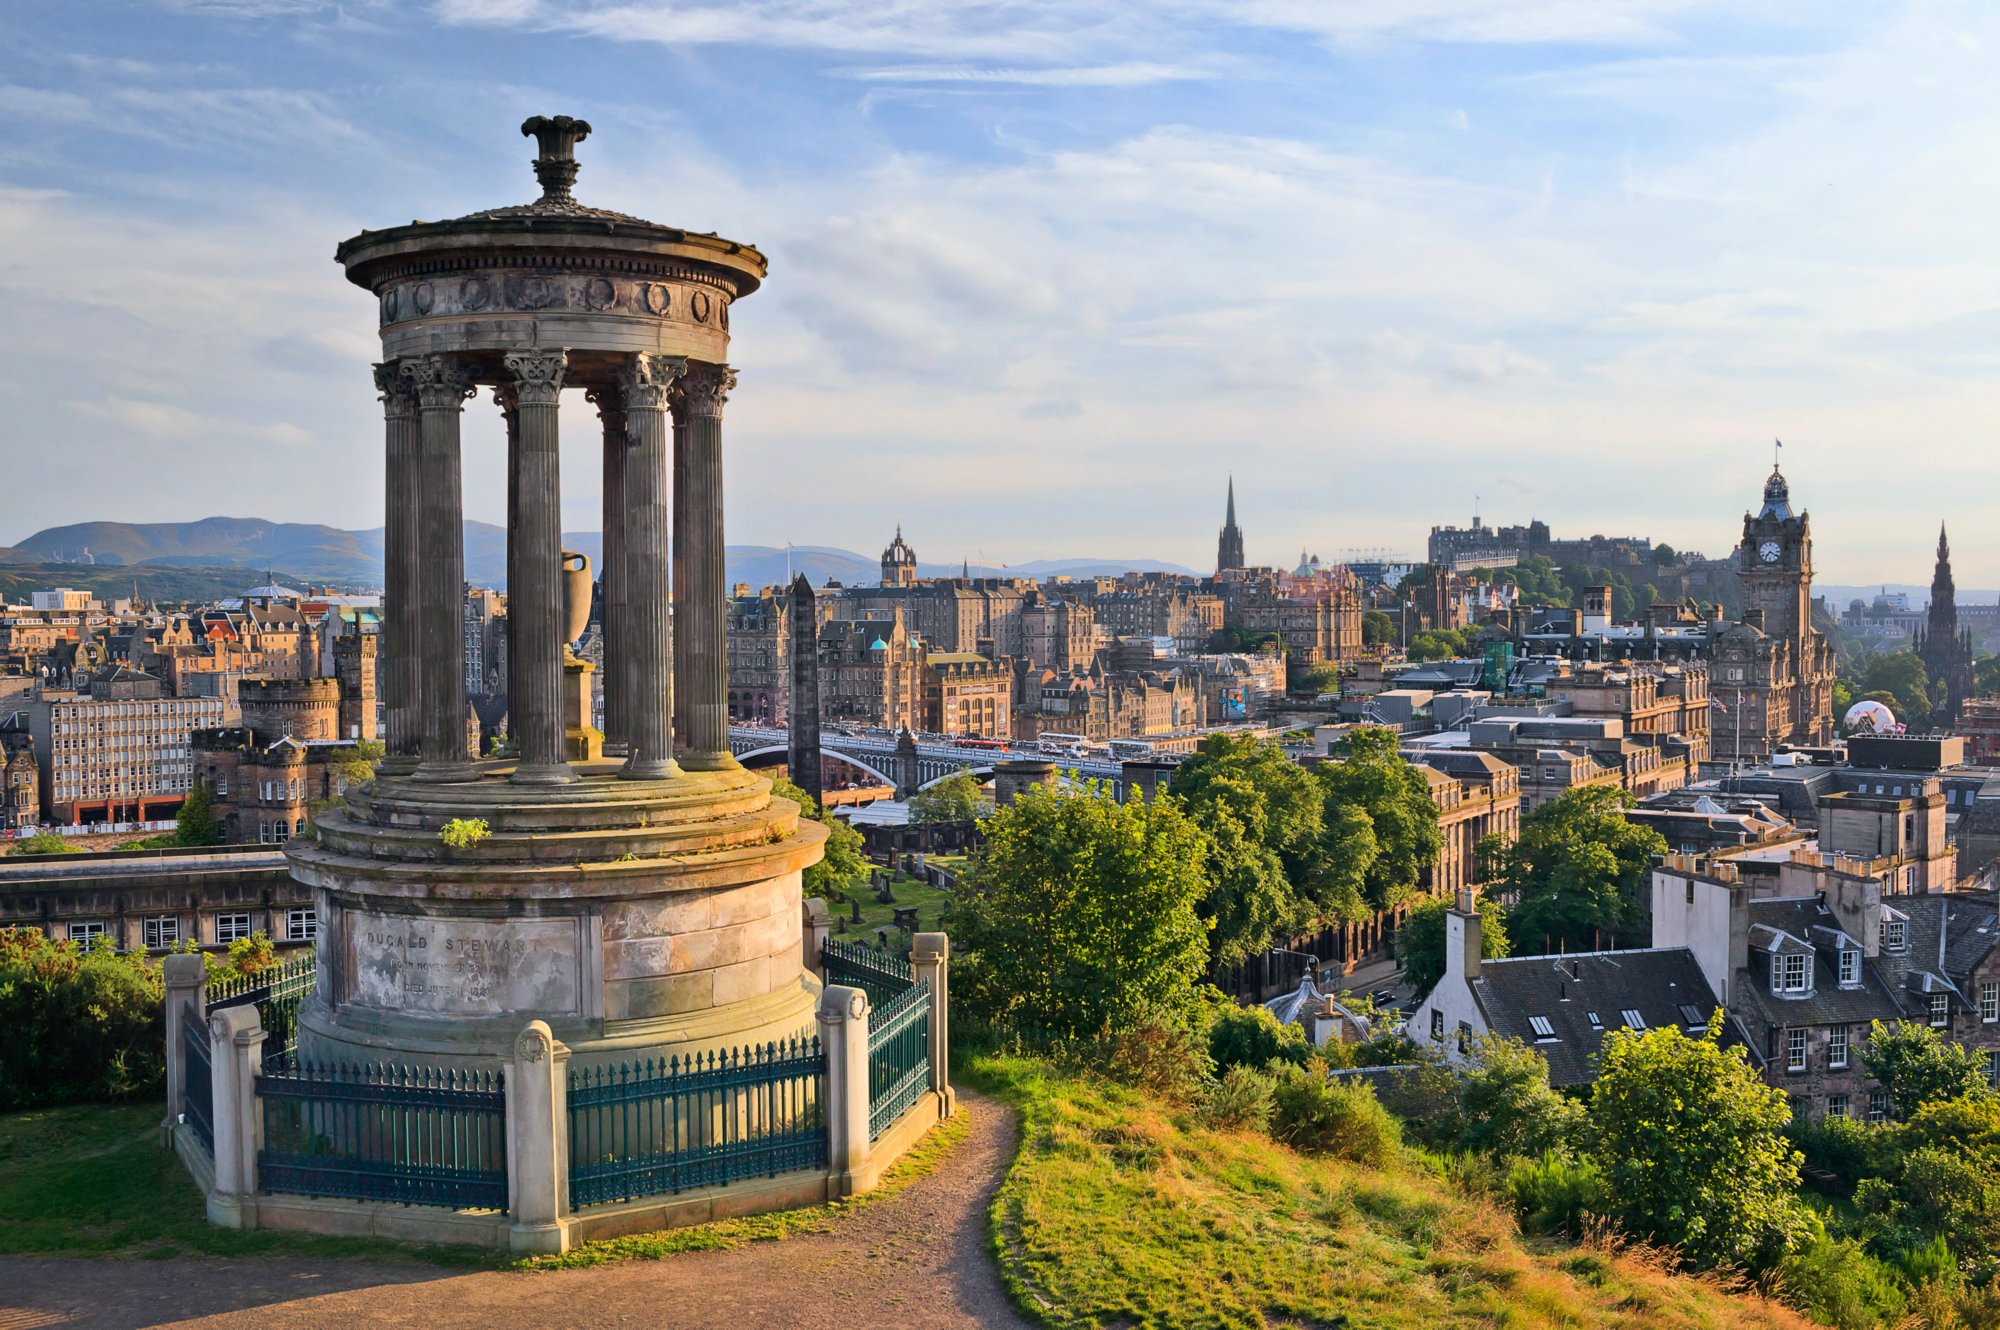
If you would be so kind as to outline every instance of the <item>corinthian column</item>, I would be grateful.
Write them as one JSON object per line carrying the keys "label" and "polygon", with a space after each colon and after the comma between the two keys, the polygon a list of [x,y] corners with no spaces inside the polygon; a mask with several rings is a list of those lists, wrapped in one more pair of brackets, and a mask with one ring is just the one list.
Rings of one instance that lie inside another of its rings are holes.
{"label": "corinthian column", "polygon": [[630,753],[620,775],[637,780],[676,775],[671,724],[673,678],[668,611],[670,559],[668,481],[668,394],[673,382],[688,370],[685,358],[640,354],[620,372],[631,444],[626,459],[625,591],[629,612],[625,643],[629,661],[630,710],[625,726]]}
{"label": "corinthian column", "polygon": [[475,391],[472,369],[449,355],[433,355],[403,361],[402,371],[415,390],[420,410],[418,572],[419,637],[417,666],[421,715],[420,764],[414,775],[419,779],[444,781],[468,779],[476,774],[466,749],[466,689],[464,681],[462,503],[460,483],[460,431],[463,403]]}
{"label": "corinthian column", "polygon": [[519,761],[512,780],[524,783],[559,783],[576,779],[566,760],[562,711],[564,623],[560,505],[558,403],[567,365],[566,353],[558,349],[506,354],[504,365],[513,378],[520,418],[516,496],[515,565],[510,571],[509,614],[512,627],[510,719],[519,740]]}
{"label": "corinthian column", "polygon": [[[494,401],[501,411],[505,429],[505,469],[507,485],[505,523],[505,585],[511,597],[517,584],[516,566],[519,544],[520,439],[520,420],[518,396],[512,383],[500,383],[493,387]],[[508,669],[501,683],[509,699],[519,696],[515,674],[518,652],[514,634],[514,620],[510,611],[503,629]],[[468,684],[476,691],[485,691],[484,681],[476,676]]]}
{"label": "corinthian column", "polygon": [[585,395],[598,409],[603,431],[602,486],[601,619],[603,669],[601,679],[604,703],[604,730],[607,746],[623,747],[626,741],[626,722],[630,706],[626,580],[626,468],[629,445],[623,390],[592,388]]}
{"label": "corinthian column", "polygon": [[401,375],[395,361],[374,366],[375,381],[384,405],[386,438],[385,576],[381,642],[378,663],[388,712],[383,772],[405,775],[417,766],[421,733],[417,657],[421,618],[418,587],[419,493],[418,463],[420,431],[415,387]]}
{"label": "corinthian column", "polygon": [[683,765],[691,770],[725,769],[736,765],[728,744],[721,414],[736,373],[724,365],[692,365],[676,396],[677,432],[674,487],[682,524],[675,547],[682,551],[673,592],[675,625],[675,686],[684,699]]}

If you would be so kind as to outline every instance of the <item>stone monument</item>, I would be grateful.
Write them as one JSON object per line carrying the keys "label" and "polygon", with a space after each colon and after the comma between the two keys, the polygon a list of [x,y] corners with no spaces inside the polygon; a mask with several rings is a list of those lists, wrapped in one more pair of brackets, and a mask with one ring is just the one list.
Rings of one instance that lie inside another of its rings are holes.
{"label": "stone monument", "polygon": [[[736,376],[726,363],[730,306],[759,288],[767,260],[748,245],[586,206],[572,197],[585,121],[536,116],[521,127],[538,141],[536,202],[355,235],[336,250],[350,280],[376,297],[384,357],[374,372],[387,426],[386,618],[379,667],[389,718],[383,771],[288,849],[293,876],[313,888],[318,910],[319,985],[300,1016],[304,1057],[497,1065],[527,1021],[543,1019],[579,1061],[740,1045],[798,1034],[812,1025],[819,984],[803,967],[800,870],[819,859],[826,832],[734,760],[727,748],[722,418]],[[482,762],[466,756],[459,429],[465,403],[490,388],[507,424],[512,755]],[[579,568],[561,549],[558,402],[564,389],[584,391],[602,420],[606,744],[592,742],[566,674]]]}

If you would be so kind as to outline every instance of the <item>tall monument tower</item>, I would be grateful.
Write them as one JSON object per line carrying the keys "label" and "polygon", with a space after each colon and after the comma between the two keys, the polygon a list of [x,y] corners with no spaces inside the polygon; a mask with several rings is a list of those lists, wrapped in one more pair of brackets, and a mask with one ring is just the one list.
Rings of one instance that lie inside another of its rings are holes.
{"label": "tall monument tower", "polygon": [[1738,573],[1742,584],[1744,610],[1761,613],[1763,630],[1770,637],[1802,647],[1811,628],[1812,550],[1808,514],[1792,510],[1787,483],[1776,464],[1765,485],[1762,507],[1754,515],[1746,513],[1738,556]]}
{"label": "tall monument tower", "polygon": [[1218,538],[1217,573],[1246,568],[1243,537],[1237,522],[1234,500],[1233,475],[1229,477],[1225,521]]}
{"label": "tall monument tower", "polygon": [[1956,723],[1961,706],[1972,690],[1973,651],[1968,632],[1960,630],[1955,601],[1955,586],[1946,531],[1941,522],[1933,579],[1925,625],[1915,646],[1926,667],[1934,688],[1935,713],[1933,718],[1907,718],[1906,723],[1916,726],[1926,719],[1934,719],[1946,727]]}
{"label": "tall monument tower", "polygon": [[911,546],[905,541],[899,523],[893,542],[883,551],[880,561],[882,587],[903,588],[914,586],[917,581],[917,559]]}
{"label": "tall monument tower", "polygon": [[[812,1019],[819,984],[803,969],[800,872],[821,857],[825,832],[730,755],[727,729],[722,414],[737,377],[727,363],[729,308],[762,284],[767,260],[754,247],[581,204],[572,194],[587,122],[537,115],[521,131],[537,140],[538,200],[456,218],[361,232],[336,249],[348,278],[373,296],[384,355],[374,374],[385,412],[387,613],[379,664],[389,724],[381,773],[287,847],[293,876],[313,889],[318,915],[319,985],[300,1015],[301,1053],[313,1059],[495,1065],[527,1019],[544,1018],[581,1061],[741,1045],[794,1035]],[[514,751],[483,762],[466,754],[460,425],[467,401],[486,389],[506,421]],[[566,736],[564,555],[560,544],[559,401],[580,390],[599,410],[605,521],[606,704],[618,751],[610,760],[575,751]]]}

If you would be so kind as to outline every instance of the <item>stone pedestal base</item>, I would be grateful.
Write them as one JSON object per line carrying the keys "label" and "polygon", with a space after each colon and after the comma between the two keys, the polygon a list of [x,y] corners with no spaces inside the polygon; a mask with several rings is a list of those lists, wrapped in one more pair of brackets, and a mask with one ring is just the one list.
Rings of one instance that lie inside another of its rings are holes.
{"label": "stone pedestal base", "polygon": [[[320,919],[318,989],[300,1012],[300,1052],[310,1059],[496,1066],[525,1021],[543,1019],[579,1063],[739,1047],[808,1032],[819,986],[803,967],[800,870],[819,859],[826,832],[788,801],[771,799],[767,780],[739,768],[644,782],[618,778],[613,763],[579,766],[573,783],[540,788],[511,783],[507,764],[490,763],[476,781],[441,789],[408,779],[380,779],[349,795],[344,808],[320,818],[318,839],[289,844],[293,875],[314,888]],[[476,844],[456,849],[443,845],[438,830],[452,818],[484,820],[489,833]]]}
{"label": "stone pedestal base", "polygon": [[564,716],[566,757],[572,763],[594,763],[604,758],[604,734],[592,724],[593,717],[591,677],[595,667],[567,653],[564,664]]}

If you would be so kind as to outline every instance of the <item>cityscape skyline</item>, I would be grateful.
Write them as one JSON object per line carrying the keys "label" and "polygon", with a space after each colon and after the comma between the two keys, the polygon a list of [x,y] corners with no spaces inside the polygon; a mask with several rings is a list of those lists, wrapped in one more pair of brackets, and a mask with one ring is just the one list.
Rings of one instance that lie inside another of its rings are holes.
{"label": "cityscape skyline", "polygon": [[[737,544],[808,540],[867,551],[898,518],[936,554],[1013,563],[1065,551],[1206,565],[1233,469],[1251,545],[1262,552],[1417,547],[1432,523],[1529,520],[1719,552],[1764,472],[1772,434],[1817,524],[1825,581],[1923,583],[1938,520],[1962,532],[1956,559],[1969,586],[2000,582],[2000,539],[1979,524],[1992,283],[1973,218],[1989,214],[1984,161],[2000,103],[1975,74],[2000,22],[1971,10],[1944,24],[1910,9],[1839,23],[1795,5],[1748,19],[1669,0],[1618,13],[1445,2],[1395,16],[1181,5],[1182,24],[1146,25],[1143,6],[1025,6],[1000,33],[973,10],[941,5],[893,29],[849,5],[665,6],[465,0],[422,6],[277,0],[182,0],[145,7],[97,1],[19,18],[0,91],[18,129],[0,158],[0,277],[16,308],[0,383],[13,438],[0,523],[13,537],[66,521],[191,519],[222,511],[367,528],[382,504],[369,403],[354,394],[373,352],[321,237],[417,199],[427,217],[520,199],[524,150],[502,146],[522,97],[570,106],[610,129],[587,152],[580,198],[758,242],[774,257],[770,294],[744,312],[742,370],[759,392],[733,416],[729,531]],[[499,413],[483,399],[467,415],[467,514],[502,514]],[[587,528],[598,494],[585,466],[566,467],[565,525]],[[1921,461],[1932,484],[1859,483],[1891,455]],[[81,465],[130,480],[126,494],[66,483]],[[588,434],[588,407],[565,403],[568,438]],[[315,449],[367,463],[299,470]],[[413,52],[439,36],[457,53],[443,65]]]}

